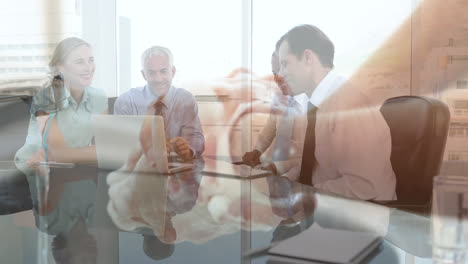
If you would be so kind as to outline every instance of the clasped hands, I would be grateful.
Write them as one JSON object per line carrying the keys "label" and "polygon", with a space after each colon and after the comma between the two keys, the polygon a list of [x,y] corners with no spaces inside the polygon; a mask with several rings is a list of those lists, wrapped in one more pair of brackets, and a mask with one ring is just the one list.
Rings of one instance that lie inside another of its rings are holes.
{"label": "clasped hands", "polygon": [[193,159],[194,154],[187,141],[182,137],[177,137],[170,139],[166,140],[166,149],[168,153],[172,151],[176,152],[180,158],[181,158],[185,161],[189,161]]}
{"label": "clasped hands", "polygon": [[272,162],[264,161],[266,162],[261,162],[260,160],[261,152],[255,149],[256,150],[250,151],[252,152],[247,152],[243,155],[242,160],[244,164],[257,169],[266,170],[270,171],[275,175],[277,175],[277,169],[274,163]]}
{"label": "clasped hands", "polygon": [[[124,166],[126,170],[133,171],[136,165],[143,155],[145,156],[144,163],[146,163],[146,166],[152,167],[156,167],[156,159],[155,154],[153,149],[152,130],[152,118],[145,118],[142,125],[140,132],[139,141],[139,148],[132,152],[128,157],[127,162]],[[179,157],[186,161],[192,160],[193,156],[193,152],[188,143],[183,137],[176,137],[171,139],[166,140],[166,151],[168,152],[173,151],[177,153]]]}

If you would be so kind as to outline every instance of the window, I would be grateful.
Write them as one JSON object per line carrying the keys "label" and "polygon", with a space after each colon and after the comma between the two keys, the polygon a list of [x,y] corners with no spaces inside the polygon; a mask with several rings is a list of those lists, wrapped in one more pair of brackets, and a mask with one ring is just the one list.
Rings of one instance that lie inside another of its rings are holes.
{"label": "window", "polygon": [[468,109],[468,100],[455,100],[453,103],[453,107],[456,109]]}
{"label": "window", "polygon": [[[82,22],[81,17],[70,11],[70,6],[74,7],[77,0],[59,0],[55,1],[47,0],[21,0],[19,1],[2,1],[6,4],[0,4],[4,13],[0,18],[0,24],[5,25],[12,25],[3,27],[0,31],[0,62],[2,69],[0,72],[0,80],[7,84],[2,87],[7,87],[12,91],[16,89],[20,93],[24,93],[24,87],[22,87],[24,81],[29,81],[34,82],[47,79],[47,65],[49,60],[49,56],[59,41],[70,36],[80,36],[82,32],[81,28]],[[29,87],[39,87],[36,84]],[[27,91],[33,93],[33,88]],[[17,23],[12,24],[12,20]],[[8,92],[10,94],[14,92]]]}
{"label": "window", "polygon": [[468,138],[468,123],[453,123],[450,125],[449,132],[449,136],[452,137],[459,137]]}
{"label": "window", "polygon": [[450,160],[454,161],[459,160],[468,161],[468,151],[460,151],[458,152],[449,152],[448,156],[448,160]]}
{"label": "window", "polygon": [[466,80],[457,80],[456,85],[456,89],[468,89],[468,81]]}

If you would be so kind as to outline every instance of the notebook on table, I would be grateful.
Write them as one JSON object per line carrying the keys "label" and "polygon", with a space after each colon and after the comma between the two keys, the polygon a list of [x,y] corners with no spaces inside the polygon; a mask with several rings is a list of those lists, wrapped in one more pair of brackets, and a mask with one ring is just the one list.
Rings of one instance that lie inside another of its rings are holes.
{"label": "notebook on table", "polygon": [[384,238],[376,234],[368,232],[361,232],[344,230],[330,229],[323,228],[315,224],[296,236],[290,238],[280,242],[269,249],[268,253],[273,262],[278,261],[288,263],[323,263],[352,264],[359,263],[365,259],[378,248]]}
{"label": "notebook on table", "polygon": [[166,138],[163,118],[160,116],[146,116],[124,115],[92,115],[92,128],[95,138],[98,167],[101,169],[112,170],[120,169],[126,162],[130,153],[138,147],[140,131],[145,118],[151,119],[152,131],[152,139],[153,151],[156,161],[156,167],[153,171],[157,173],[170,174],[193,168],[194,164],[168,162],[168,158],[166,148]]}

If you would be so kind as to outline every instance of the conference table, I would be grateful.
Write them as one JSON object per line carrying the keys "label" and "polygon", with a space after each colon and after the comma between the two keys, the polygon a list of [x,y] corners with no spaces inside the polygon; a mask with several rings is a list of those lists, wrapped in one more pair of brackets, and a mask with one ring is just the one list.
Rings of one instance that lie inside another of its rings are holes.
{"label": "conference table", "polygon": [[[217,166],[231,164],[213,157],[205,157],[194,161],[195,168],[170,175],[120,170],[110,171],[87,165],[57,168],[44,166],[43,172],[29,179],[33,209],[17,213],[0,216],[1,243],[0,254],[1,263],[297,263],[279,261],[267,253],[268,246],[295,236],[314,226],[326,229],[371,233],[383,237],[382,243],[365,258],[361,263],[432,263],[430,224],[429,217],[389,208],[369,202],[350,199],[327,193],[282,177],[267,175],[249,177],[244,171],[243,175],[229,175],[224,172],[216,173]],[[309,247],[302,245],[305,251]]]}

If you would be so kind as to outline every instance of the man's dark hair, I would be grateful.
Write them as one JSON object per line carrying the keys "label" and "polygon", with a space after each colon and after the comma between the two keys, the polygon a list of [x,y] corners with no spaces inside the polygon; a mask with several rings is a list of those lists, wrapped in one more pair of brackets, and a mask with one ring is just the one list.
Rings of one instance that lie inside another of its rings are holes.
{"label": "man's dark hair", "polygon": [[283,35],[282,35],[280,39],[276,42],[275,48],[275,52],[278,52],[281,44],[285,39],[287,37],[287,33]]}
{"label": "man's dark hair", "polygon": [[330,39],[318,28],[316,26],[310,25],[304,24],[306,25],[300,25],[293,28],[280,38],[276,45],[278,50],[278,48],[285,39],[289,45],[289,49],[290,53],[295,54],[298,59],[301,59],[304,51],[307,49],[312,50],[318,57],[323,66],[333,68],[334,50],[334,46]]}

